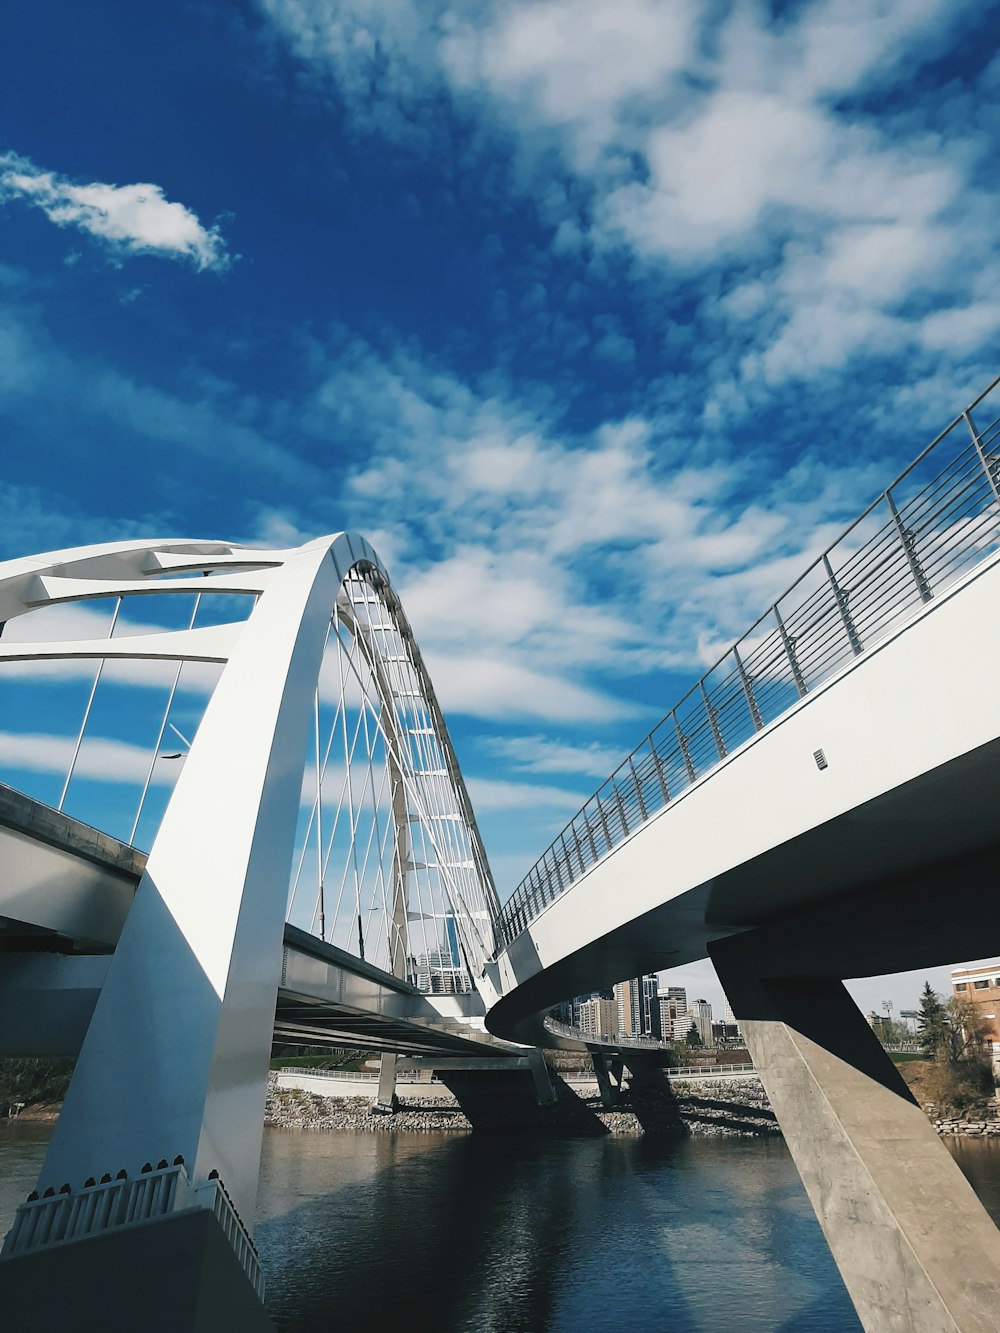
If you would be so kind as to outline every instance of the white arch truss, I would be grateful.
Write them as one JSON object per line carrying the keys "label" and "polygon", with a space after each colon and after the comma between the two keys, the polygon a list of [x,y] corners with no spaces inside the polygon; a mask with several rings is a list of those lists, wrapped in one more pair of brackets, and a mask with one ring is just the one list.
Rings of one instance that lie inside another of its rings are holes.
{"label": "white arch truss", "polygon": [[[0,564],[0,621],[5,623],[52,605],[111,598],[116,608],[109,637],[47,641],[0,635],[0,682],[6,664],[91,659],[98,665],[60,799],[66,800],[105,663],[128,659],[178,663],[130,831],[134,842],[165,735],[188,739],[170,719],[181,670],[190,661],[224,664],[174,784],[93,1018],[38,1187],[79,1189],[86,1179],[182,1158],[194,1188],[217,1173],[245,1219],[253,1214],[268,1059],[287,908],[316,933],[428,991],[489,988],[484,967],[495,950],[496,895],[469,798],[428,673],[384,566],[364,537],[343,532],[288,550],[264,550],[206,541],[124,542],[50,553]],[[194,600],[187,627],[114,637],[119,608],[133,597],[176,593]],[[203,597],[220,593],[256,599],[248,617],[219,624],[196,623]]]}

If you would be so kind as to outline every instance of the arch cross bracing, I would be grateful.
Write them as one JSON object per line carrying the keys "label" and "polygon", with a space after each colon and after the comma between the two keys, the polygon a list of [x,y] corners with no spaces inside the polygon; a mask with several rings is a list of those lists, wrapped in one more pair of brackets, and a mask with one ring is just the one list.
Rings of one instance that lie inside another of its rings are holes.
{"label": "arch cross bracing", "polygon": [[[483,1008],[494,997],[483,972],[494,950],[495,890],[467,792],[426,667],[385,569],[365,538],[343,532],[290,550],[261,550],[212,541],[121,542],[55,552],[0,564],[0,671],[86,673],[81,726],[65,741],[66,773],[58,775],[58,807],[72,814],[74,799],[93,798],[97,759],[124,756],[135,770],[134,802],[111,801],[123,841],[152,840],[147,861],[99,997],[38,1188],[79,1187],[86,1178],[181,1156],[195,1186],[217,1171],[238,1211],[252,1214],[263,1103],[286,919],[428,994],[484,989]],[[144,692],[149,756],[117,737],[99,736],[102,697],[145,662],[156,669]],[[128,621],[133,606],[151,599],[184,607],[163,625]],[[222,668],[215,684],[202,678],[206,663]],[[200,718],[186,707],[200,690]],[[28,731],[24,744],[47,739]]]}

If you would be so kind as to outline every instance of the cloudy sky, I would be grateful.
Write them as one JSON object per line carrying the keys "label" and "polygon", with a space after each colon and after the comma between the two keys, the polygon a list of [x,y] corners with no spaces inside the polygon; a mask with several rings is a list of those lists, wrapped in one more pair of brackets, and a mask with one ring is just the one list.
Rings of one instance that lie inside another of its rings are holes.
{"label": "cloudy sky", "polygon": [[[995,173],[1000,81],[993,6],[954,0],[696,0],[246,0],[228,5],[56,1],[9,12],[0,107],[0,393],[5,464],[0,482],[0,555],[138,534],[284,543],[346,527],[364,530],[388,563],[437,683],[505,894],[570,814],[713,658],[995,373],[998,325]],[[20,743],[8,708],[0,738],[8,767],[57,752]]]}

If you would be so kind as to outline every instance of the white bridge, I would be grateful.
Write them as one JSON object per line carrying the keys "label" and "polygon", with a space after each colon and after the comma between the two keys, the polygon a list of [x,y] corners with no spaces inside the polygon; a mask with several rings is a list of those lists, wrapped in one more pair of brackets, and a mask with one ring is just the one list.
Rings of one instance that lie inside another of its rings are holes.
{"label": "white bridge", "polygon": [[[48,670],[52,690],[80,686],[81,721],[51,792],[0,791],[0,1053],[80,1053],[39,1183],[7,1240],[0,1275],[16,1310],[56,1274],[66,1284],[141,1263],[139,1242],[186,1247],[203,1274],[199,1295],[163,1327],[196,1327],[208,1309],[241,1312],[233,1327],[267,1327],[250,1233],[271,1040],[362,1044],[393,1053],[489,1056],[575,1041],[546,1017],[556,1002],[634,974],[713,956],[800,1171],[866,1328],[993,1330],[1000,1287],[1000,1237],[845,994],[840,980],[1000,951],[998,796],[1000,789],[1000,631],[1000,467],[988,393],[952,423],[660,723],[573,819],[501,909],[463,780],[426,669],[386,572],[365,539],[343,533],[290,551],[263,551],[213,542],[131,542],[52,553],[0,565],[0,668],[18,689]],[[142,761],[117,724],[159,689],[162,709],[145,723],[152,743]],[[117,758],[135,771],[135,802],[127,808],[97,781],[102,761]],[[161,608],[152,623],[128,618],[144,602]],[[132,702],[101,713],[111,688]],[[105,1304],[91,1326],[118,1328]]]}

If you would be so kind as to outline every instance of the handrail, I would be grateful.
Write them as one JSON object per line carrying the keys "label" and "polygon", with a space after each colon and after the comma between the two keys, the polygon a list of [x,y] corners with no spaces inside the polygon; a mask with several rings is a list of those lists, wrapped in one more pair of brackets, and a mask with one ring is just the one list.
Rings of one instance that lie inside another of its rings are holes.
{"label": "handrail", "polygon": [[[978,427],[972,417],[1000,384],[999,376],[913,460],[666,714],[557,835],[502,908],[496,922],[497,952],[511,944],[546,907],[683,791],[708,775],[734,750],[791,709],[804,697],[1000,546],[1000,416]],[[966,442],[956,449],[950,448],[957,430]]]}

